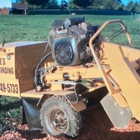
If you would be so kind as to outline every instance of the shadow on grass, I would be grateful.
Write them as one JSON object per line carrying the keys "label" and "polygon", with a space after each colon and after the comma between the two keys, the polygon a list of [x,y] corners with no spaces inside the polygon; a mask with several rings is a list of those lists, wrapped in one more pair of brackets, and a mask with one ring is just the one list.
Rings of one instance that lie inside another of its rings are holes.
{"label": "shadow on grass", "polygon": [[39,139],[47,137],[45,136],[47,135],[39,131],[34,131],[22,130],[18,130],[18,133],[20,133],[23,139],[24,137],[26,140]]}
{"label": "shadow on grass", "polygon": [[4,105],[0,105],[0,110],[9,111],[11,109],[19,108],[19,106],[22,106],[22,102],[21,101],[17,101],[15,102],[9,102],[8,104]]}

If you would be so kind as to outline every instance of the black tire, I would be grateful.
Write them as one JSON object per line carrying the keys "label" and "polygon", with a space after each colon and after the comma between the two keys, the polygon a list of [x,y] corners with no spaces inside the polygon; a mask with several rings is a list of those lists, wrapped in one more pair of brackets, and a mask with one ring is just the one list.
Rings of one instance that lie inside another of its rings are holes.
{"label": "black tire", "polygon": [[48,99],[43,103],[40,113],[41,124],[45,133],[48,134],[50,134],[56,137],[57,137],[63,134],[66,136],[75,138],[75,137],[79,136],[80,133],[82,128],[82,119],[80,113],[75,111],[71,106],[70,104],[64,96],[52,96],[52,97]]}

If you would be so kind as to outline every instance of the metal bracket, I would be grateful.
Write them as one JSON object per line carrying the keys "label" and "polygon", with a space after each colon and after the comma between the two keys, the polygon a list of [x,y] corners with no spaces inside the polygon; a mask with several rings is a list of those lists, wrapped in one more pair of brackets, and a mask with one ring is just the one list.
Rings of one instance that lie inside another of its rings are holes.
{"label": "metal bracket", "polygon": [[104,109],[111,121],[114,126],[118,129],[122,129],[127,128],[128,125],[132,117],[132,114],[130,108],[128,107],[123,108],[118,105],[114,99],[110,94],[107,94],[101,101],[101,103]]}

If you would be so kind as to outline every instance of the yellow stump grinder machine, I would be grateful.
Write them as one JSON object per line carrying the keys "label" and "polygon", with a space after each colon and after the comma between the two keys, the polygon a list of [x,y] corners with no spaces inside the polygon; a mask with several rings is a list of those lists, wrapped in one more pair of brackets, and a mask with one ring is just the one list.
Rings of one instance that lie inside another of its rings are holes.
{"label": "yellow stump grinder machine", "polygon": [[[88,108],[90,103],[93,105],[99,102],[103,107],[113,125],[118,129],[126,128],[133,117],[140,121],[140,62],[140,50],[134,48],[131,42],[130,36],[126,28],[121,20],[113,20],[107,21],[101,26],[93,26],[89,23],[87,23],[83,17],[57,19],[52,22],[52,29],[49,34],[47,42],[43,41],[37,42],[15,42],[2,44],[0,48],[0,95],[6,96],[19,97],[22,101],[24,113],[24,121],[26,119],[30,130],[42,130],[46,133],[55,136],[63,135],[75,138],[80,134],[82,127],[82,120],[81,113]],[[112,43],[108,41],[109,39],[104,40],[101,34],[102,31],[107,25],[115,23],[121,24],[121,30],[113,34],[110,38],[114,37],[123,32],[125,33],[131,47],[123,46],[119,44]]]}

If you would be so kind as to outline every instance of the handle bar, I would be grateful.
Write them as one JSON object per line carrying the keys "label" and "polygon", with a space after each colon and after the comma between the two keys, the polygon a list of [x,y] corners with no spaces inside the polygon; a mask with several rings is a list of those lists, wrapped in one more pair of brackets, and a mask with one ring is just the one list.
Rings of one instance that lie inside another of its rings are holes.
{"label": "handle bar", "polygon": [[101,73],[105,83],[109,92],[109,94],[112,94],[114,90],[105,72],[103,68],[100,63],[95,51],[92,45],[92,43],[95,39],[107,25],[113,23],[120,23],[122,27],[125,32],[130,45],[132,46],[130,47],[133,47],[130,36],[127,30],[127,29],[121,20],[109,20],[111,21],[106,21],[98,30],[90,39],[89,44],[92,54],[99,69]]}

